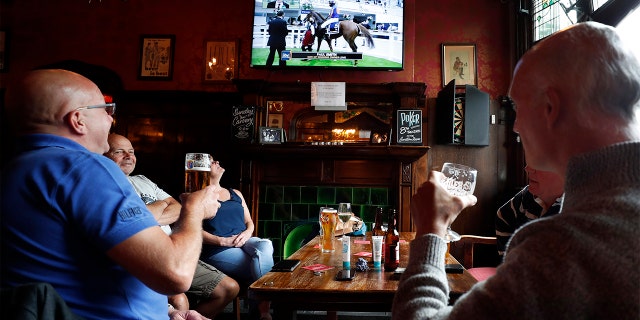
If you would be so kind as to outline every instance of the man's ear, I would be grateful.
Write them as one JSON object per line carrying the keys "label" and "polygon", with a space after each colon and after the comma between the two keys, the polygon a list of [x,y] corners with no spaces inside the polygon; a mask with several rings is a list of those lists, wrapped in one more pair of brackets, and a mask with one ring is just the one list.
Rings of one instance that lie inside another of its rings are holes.
{"label": "man's ear", "polygon": [[544,114],[546,126],[549,128],[552,128],[556,126],[560,116],[560,109],[562,105],[562,100],[556,89],[549,87],[546,91],[546,99],[544,108]]}
{"label": "man's ear", "polygon": [[73,131],[79,134],[82,134],[86,132],[86,128],[85,121],[82,117],[81,113],[77,111],[72,111],[68,116],[66,119],[68,125],[71,131]]}

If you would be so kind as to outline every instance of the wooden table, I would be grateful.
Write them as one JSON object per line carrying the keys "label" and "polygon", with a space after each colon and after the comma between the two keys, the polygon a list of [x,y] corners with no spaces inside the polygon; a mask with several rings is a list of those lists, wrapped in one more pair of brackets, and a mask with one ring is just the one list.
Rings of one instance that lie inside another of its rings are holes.
{"label": "wooden table", "polygon": [[[340,240],[336,239],[334,244],[336,249],[333,253],[322,253],[318,246],[319,237],[316,237],[289,257],[289,259],[299,259],[302,263],[292,272],[269,272],[252,284],[248,290],[248,296],[253,299],[270,300],[277,316],[273,319],[295,319],[296,310],[325,310],[335,317],[335,311],[356,311],[387,312],[391,311],[392,302],[399,282],[392,272],[377,271],[372,268],[372,257],[364,257],[369,263],[370,270],[366,272],[358,272],[355,278],[351,281],[334,281],[335,274],[342,269],[342,260]],[[462,274],[447,274],[448,278],[452,301],[468,290],[477,282],[465,269]],[[360,256],[355,255],[360,252],[371,252],[370,233],[363,237],[351,237],[351,265],[353,269]],[[400,248],[400,267],[407,267],[409,253],[409,242],[415,238],[415,232],[403,232],[399,235],[401,239]],[[314,264],[322,264],[335,267],[323,272],[319,275],[315,275],[313,271],[302,268]],[[446,263],[457,264],[456,259],[447,253]],[[369,241],[368,244],[354,243],[357,241]]]}

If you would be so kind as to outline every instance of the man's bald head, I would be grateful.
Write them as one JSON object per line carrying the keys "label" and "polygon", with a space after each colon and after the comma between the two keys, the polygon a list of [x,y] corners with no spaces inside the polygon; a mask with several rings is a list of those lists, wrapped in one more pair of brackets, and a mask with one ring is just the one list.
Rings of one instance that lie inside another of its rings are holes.
{"label": "man's bald head", "polygon": [[93,104],[103,98],[101,93],[97,86],[88,79],[74,72],[58,69],[45,69],[32,71],[8,89],[6,111],[17,132],[28,133],[48,131],[47,127],[56,127],[61,125],[66,114],[78,107],[85,105]]}

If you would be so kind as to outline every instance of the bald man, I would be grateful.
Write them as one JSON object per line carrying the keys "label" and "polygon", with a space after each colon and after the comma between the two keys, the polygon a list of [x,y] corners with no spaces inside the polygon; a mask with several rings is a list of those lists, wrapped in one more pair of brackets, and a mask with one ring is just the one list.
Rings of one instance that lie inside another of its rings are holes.
{"label": "bald man", "polygon": [[[108,136],[109,150],[105,155],[116,163],[127,177],[148,208],[153,214],[163,230],[168,234],[172,234],[171,224],[179,219],[181,207],[180,203],[144,175],[131,175],[135,169],[137,159],[133,145],[129,139],[121,135],[113,133]],[[237,282],[212,266],[199,260],[192,284],[186,294],[173,295],[169,297],[169,303],[178,309],[188,310],[190,306],[189,301],[193,302],[191,307],[203,315],[213,318],[218,314],[237,296],[240,289]]]}
{"label": "bald man", "polygon": [[521,58],[515,69],[509,93],[515,104],[516,114],[514,129],[520,135],[528,165],[537,169],[554,172],[564,178],[565,182],[561,214],[531,222],[516,231],[511,239],[503,261],[495,275],[476,285],[451,306],[448,298],[449,288],[444,267],[446,244],[443,239],[448,226],[464,208],[473,205],[478,200],[473,196],[458,197],[449,195],[439,181],[442,175],[432,171],[427,182],[420,187],[412,200],[411,212],[416,228],[416,236],[410,245],[410,258],[393,301],[392,319],[640,319],[640,84],[640,63],[631,50],[624,44],[614,28],[594,22],[578,23],[539,42]]}
{"label": "bald man", "polygon": [[1,281],[3,287],[12,287],[31,282],[43,282],[51,284],[74,312],[87,319],[177,319],[187,316],[191,319],[206,319],[196,312],[167,311],[167,295],[185,292],[191,284],[202,244],[202,220],[213,217],[219,207],[215,188],[207,188],[181,197],[183,205],[175,232],[169,236],[162,231],[154,217],[116,164],[102,155],[110,149],[107,139],[115,111],[115,104],[106,104],[103,95],[95,84],[83,76],[69,71],[48,69],[33,71],[8,87],[6,105],[7,122],[15,129],[18,152],[2,173],[0,234],[1,238]]}

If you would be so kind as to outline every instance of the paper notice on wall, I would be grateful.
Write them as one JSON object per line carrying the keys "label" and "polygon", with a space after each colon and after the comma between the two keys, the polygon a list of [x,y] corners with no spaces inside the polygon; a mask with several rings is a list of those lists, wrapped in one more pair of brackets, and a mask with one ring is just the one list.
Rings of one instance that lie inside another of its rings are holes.
{"label": "paper notice on wall", "polygon": [[346,101],[346,82],[311,82],[311,106],[315,106],[315,110],[347,110]]}

